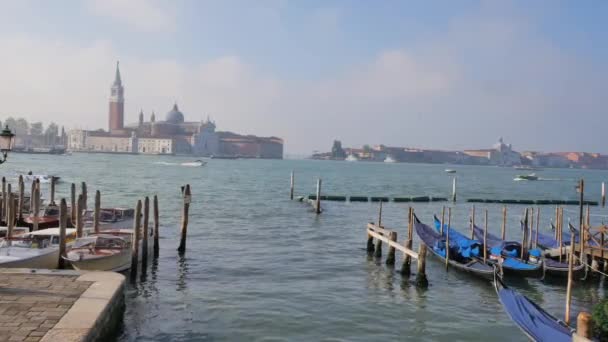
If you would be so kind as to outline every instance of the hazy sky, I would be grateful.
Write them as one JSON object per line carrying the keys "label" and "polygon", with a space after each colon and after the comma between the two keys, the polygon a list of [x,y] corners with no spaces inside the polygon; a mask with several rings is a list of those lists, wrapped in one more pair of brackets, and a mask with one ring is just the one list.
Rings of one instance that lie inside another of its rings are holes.
{"label": "hazy sky", "polygon": [[341,139],[346,146],[359,146],[365,143],[452,149],[491,146],[501,135],[517,149],[608,151],[606,144],[608,87],[608,1],[357,1],[270,0],[248,1],[58,0],[52,1],[0,0],[0,120],[9,115],[24,116],[29,120],[56,121],[69,127],[107,128],[108,97],[116,60],[120,60],[126,100],[126,122],[134,122],[141,107],[148,116],[154,110],[161,119],[176,100],[189,121],[212,116],[220,130],[283,137],[287,154],[329,149],[333,139]]}

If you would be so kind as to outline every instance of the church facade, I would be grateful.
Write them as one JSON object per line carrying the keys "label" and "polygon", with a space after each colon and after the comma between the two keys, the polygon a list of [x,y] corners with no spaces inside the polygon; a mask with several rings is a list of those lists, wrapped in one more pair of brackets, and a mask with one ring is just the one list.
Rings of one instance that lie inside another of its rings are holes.
{"label": "church facade", "polygon": [[70,131],[68,135],[68,149],[77,152],[107,153],[148,154],[178,154],[183,155],[282,159],[283,153],[283,140],[275,137],[260,137],[248,135],[241,135],[229,132],[216,132],[216,124],[209,118],[199,121],[185,121],[185,115],[180,110],[176,102],[163,119],[157,119],[155,112],[151,113],[147,122],[143,110],[139,113],[138,122],[124,126],[124,91],[118,63],[109,100],[109,118],[108,131],[101,130],[91,131],[75,129]]}

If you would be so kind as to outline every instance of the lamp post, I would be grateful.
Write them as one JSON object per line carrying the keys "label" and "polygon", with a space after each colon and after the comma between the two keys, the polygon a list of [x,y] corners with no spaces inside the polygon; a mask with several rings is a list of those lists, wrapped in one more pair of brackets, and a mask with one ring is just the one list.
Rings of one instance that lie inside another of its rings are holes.
{"label": "lamp post", "polygon": [[7,158],[8,152],[12,150],[13,145],[14,141],[14,135],[9,128],[7,124],[0,134],[0,152],[2,155],[0,160],[0,164],[1,164],[5,162]]}

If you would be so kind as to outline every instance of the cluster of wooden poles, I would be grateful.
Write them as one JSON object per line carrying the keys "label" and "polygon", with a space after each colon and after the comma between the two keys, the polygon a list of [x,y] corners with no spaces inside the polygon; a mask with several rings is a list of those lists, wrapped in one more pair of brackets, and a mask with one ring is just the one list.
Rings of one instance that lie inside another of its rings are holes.
{"label": "cluster of wooden poles", "polygon": [[[413,250],[414,209],[409,206],[408,217],[408,225],[407,238],[403,244],[397,243],[397,232],[393,230],[388,229],[382,225],[382,202],[380,202],[380,207],[378,220],[377,224],[371,223],[367,224],[367,254],[376,258],[381,258],[382,254],[382,242],[386,243],[389,247],[386,260],[386,264],[390,266],[395,266],[395,255],[397,250],[403,253],[404,257],[400,273],[405,277],[409,277],[411,273],[411,268],[412,258],[417,259],[417,273],[415,282],[416,286],[424,288],[428,287],[428,281],[425,268],[426,264],[426,256],[427,246],[423,243],[419,244],[419,248],[418,252]],[[376,239],[376,243],[374,245],[374,239]]]}

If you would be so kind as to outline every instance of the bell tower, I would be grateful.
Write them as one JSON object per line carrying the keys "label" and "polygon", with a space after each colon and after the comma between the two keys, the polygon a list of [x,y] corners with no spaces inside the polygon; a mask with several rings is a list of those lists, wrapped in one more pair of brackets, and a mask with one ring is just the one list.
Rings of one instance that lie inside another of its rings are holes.
{"label": "bell tower", "polygon": [[118,131],[122,130],[124,127],[124,90],[121,79],[119,67],[119,63],[117,60],[115,79],[113,84],[111,88],[111,95],[109,99],[109,132]]}

